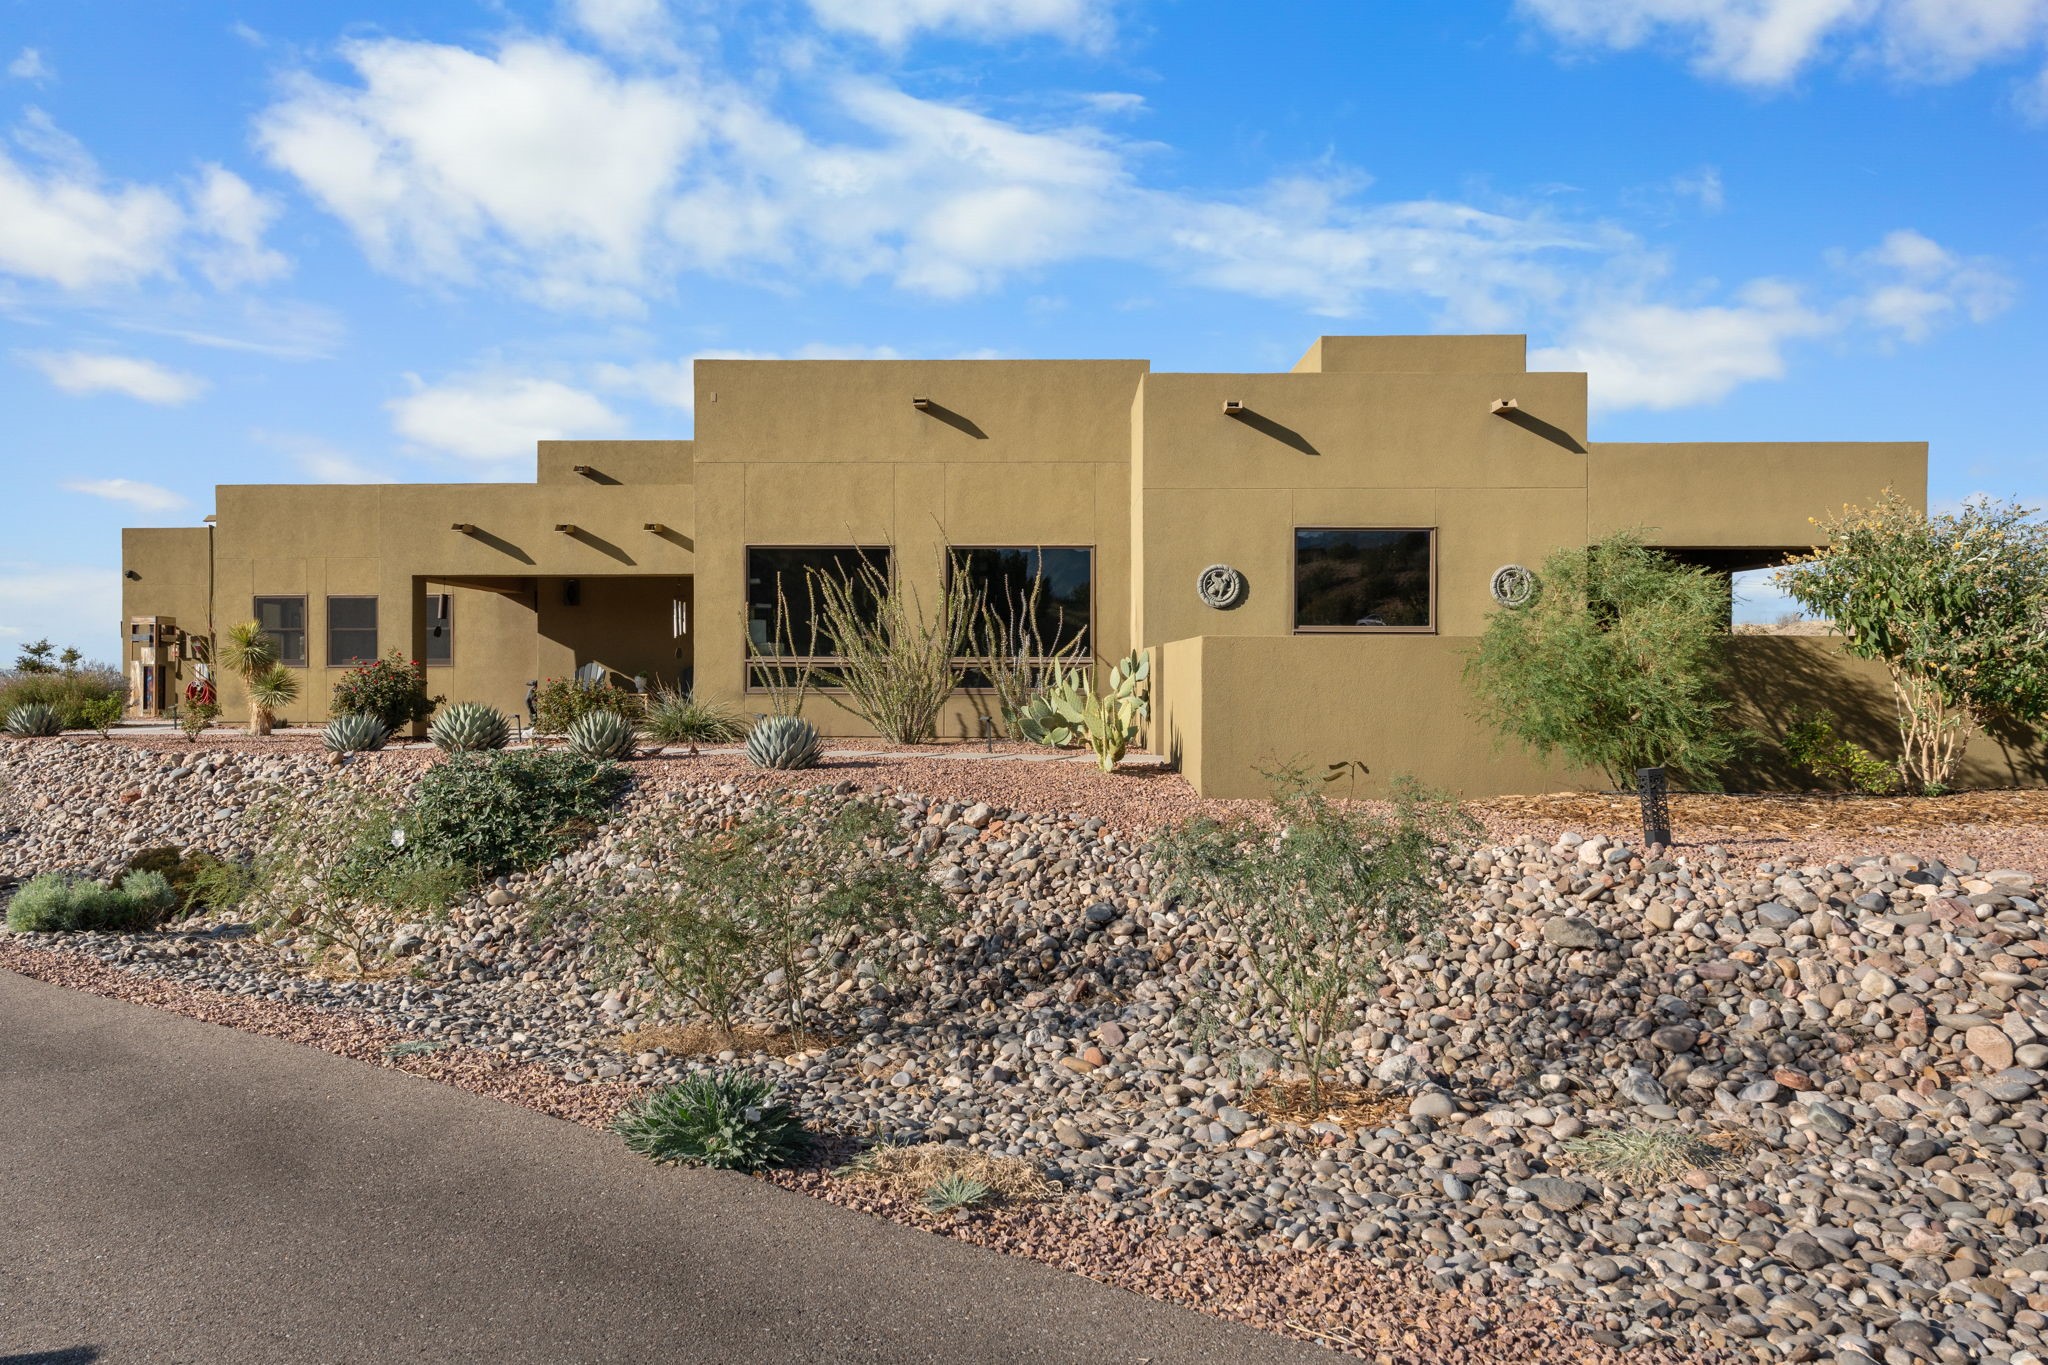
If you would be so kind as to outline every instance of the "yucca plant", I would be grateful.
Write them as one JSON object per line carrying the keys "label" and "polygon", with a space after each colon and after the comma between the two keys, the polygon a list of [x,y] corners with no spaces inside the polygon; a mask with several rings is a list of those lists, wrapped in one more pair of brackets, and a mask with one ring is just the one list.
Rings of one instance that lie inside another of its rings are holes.
{"label": "yucca plant", "polygon": [[693,756],[697,753],[699,744],[734,742],[746,734],[745,723],[737,711],[721,703],[699,701],[686,692],[662,690],[656,693],[648,706],[645,727],[650,739],[665,745],[686,744]]}
{"label": "yucca plant", "polygon": [[571,722],[566,732],[567,747],[577,756],[592,760],[619,760],[631,757],[637,740],[635,723],[615,711],[593,711]]}
{"label": "yucca plant", "polygon": [[993,1191],[990,1185],[962,1174],[954,1173],[943,1177],[924,1191],[922,1201],[927,1210],[936,1214],[947,1214],[980,1206],[989,1201]]}
{"label": "yucca plant", "polygon": [[378,717],[366,712],[359,712],[337,718],[329,722],[323,730],[323,741],[328,750],[339,753],[348,753],[381,750],[389,739],[390,731]]}
{"label": "yucca plant", "polygon": [[613,1125],[630,1150],[661,1163],[677,1163],[748,1172],[787,1163],[808,1149],[809,1136],[787,1106],[773,1100],[774,1088],[770,1082],[738,1071],[698,1074],[677,1085],[661,1089],[622,1113]]}
{"label": "yucca plant", "polygon": [[504,714],[486,703],[469,701],[456,703],[442,710],[435,716],[428,729],[429,739],[444,752],[455,753],[504,749],[509,742],[511,734],[510,722]]}
{"label": "yucca plant", "polygon": [[815,727],[808,721],[796,716],[769,716],[758,721],[748,733],[746,744],[747,757],[754,766],[782,770],[808,769],[817,765],[822,753],[821,739]]}
{"label": "yucca plant", "polygon": [[18,737],[49,737],[61,733],[61,722],[57,709],[46,703],[25,703],[14,708],[6,714],[5,727],[8,734]]}
{"label": "yucca plant", "polygon": [[215,649],[215,662],[223,669],[242,678],[249,701],[249,734],[268,735],[274,723],[274,711],[295,702],[300,694],[297,679],[281,666],[277,640],[265,633],[258,622],[250,620],[227,627]]}

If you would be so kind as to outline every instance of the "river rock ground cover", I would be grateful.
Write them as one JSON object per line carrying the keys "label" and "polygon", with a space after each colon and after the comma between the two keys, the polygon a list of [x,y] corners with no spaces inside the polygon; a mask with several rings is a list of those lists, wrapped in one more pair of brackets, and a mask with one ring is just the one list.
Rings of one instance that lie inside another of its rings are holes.
{"label": "river rock ground cover", "polygon": [[[596,971],[587,923],[613,889],[658,873],[624,854],[633,823],[663,805],[712,827],[743,814],[760,790],[715,768],[636,764],[641,786],[598,838],[536,873],[504,880],[438,922],[393,926],[393,965],[362,980],[323,976],[233,922],[196,921],[153,935],[22,936],[7,961],[186,992],[292,1018],[332,1016],[376,1032],[387,1057],[444,1059],[581,1106],[723,1062],[775,1079],[810,1123],[846,1142],[942,1142],[1031,1162],[1064,1190],[1050,1205],[975,1215],[955,1230],[1160,1293],[1248,1303],[1242,1315],[1395,1360],[1463,1349],[1441,1337],[1448,1303],[1527,1360],[1553,1350],[1862,1361],[2039,1360],[2048,1304],[2043,1076],[2048,1069],[2048,955],[2034,875],[1953,848],[1766,862],[1696,845],[1647,854],[1607,835],[1523,827],[1449,859],[1444,940],[1395,963],[1343,1042],[1352,1104],[1331,1120],[1304,1113],[1275,1081],[1281,1041],[1246,1019],[1237,957],[1198,910],[1166,900],[1142,833],[1053,802],[1034,809],[892,791],[901,850],[960,898],[965,917],[877,975],[856,954],[812,981],[841,1036],[801,1052],[687,1056],[636,997]],[[65,866],[107,873],[134,847],[167,842],[237,854],[256,837],[238,813],[267,782],[407,781],[430,756],[394,753],[332,775],[318,755],[269,750],[65,743],[0,748],[0,878]],[[821,1170],[786,1181],[902,1214]],[[1413,1345],[1384,1331],[1405,1318],[1420,1322]],[[1532,1328],[1562,1315],[1577,1336]]]}

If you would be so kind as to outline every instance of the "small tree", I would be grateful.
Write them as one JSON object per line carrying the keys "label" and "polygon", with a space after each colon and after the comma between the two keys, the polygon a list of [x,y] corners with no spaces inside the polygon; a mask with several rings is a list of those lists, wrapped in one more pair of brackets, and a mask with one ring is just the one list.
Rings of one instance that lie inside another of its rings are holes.
{"label": "small tree", "polygon": [[1481,719],[1545,757],[1559,751],[1572,763],[1601,769],[1618,788],[1632,786],[1637,768],[1665,764],[1699,785],[1713,785],[1716,771],[1733,756],[1734,743],[1719,685],[1726,637],[1727,587],[1710,572],[1677,563],[1625,532],[1584,549],[1558,549],[1543,562],[1532,602],[1494,612],[1464,671]]}
{"label": "small tree", "polygon": [[848,706],[894,743],[916,743],[933,738],[943,706],[965,677],[963,659],[971,645],[979,598],[965,573],[949,573],[928,614],[919,594],[893,574],[864,558],[852,575],[812,574],[812,585],[822,633],[839,661],[830,669],[829,680],[846,691]]}
{"label": "small tree", "polygon": [[50,674],[58,671],[58,667],[52,660],[55,649],[46,637],[20,647],[14,667],[14,671],[21,674]]}
{"label": "small tree", "polygon": [[277,640],[265,633],[257,621],[249,621],[229,626],[215,651],[218,665],[241,678],[249,703],[249,734],[269,735],[275,722],[275,712],[295,702],[299,695],[298,678],[280,663]]}
{"label": "small tree", "polygon": [[1901,770],[1908,782],[1931,794],[1949,788],[1975,730],[1990,716],[2030,726],[2048,715],[2048,526],[2033,519],[2033,509],[1987,499],[1971,500],[1958,512],[1929,517],[1888,489],[1876,504],[1817,523],[1827,542],[1775,575],[1780,586],[1803,606],[1833,622],[1853,655],[1884,662],[1894,688],[1902,750]]}
{"label": "small tree", "polygon": [[1442,903],[1435,884],[1437,851],[1474,836],[1478,827],[1451,802],[1405,778],[1395,780],[1390,810],[1384,812],[1330,802],[1297,769],[1278,774],[1271,820],[1248,814],[1221,821],[1203,817],[1168,831],[1156,844],[1172,891],[1212,914],[1228,932],[1256,988],[1253,999],[1291,1044],[1298,1069],[1309,1079],[1312,1104],[1320,1104],[1339,1029],[1378,981],[1384,956],[1432,930]]}

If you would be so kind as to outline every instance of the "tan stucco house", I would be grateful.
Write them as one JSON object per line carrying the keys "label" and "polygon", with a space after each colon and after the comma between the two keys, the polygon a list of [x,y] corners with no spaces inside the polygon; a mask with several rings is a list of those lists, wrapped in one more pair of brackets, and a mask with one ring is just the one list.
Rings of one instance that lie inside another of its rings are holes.
{"label": "tan stucco house", "polygon": [[[772,588],[862,549],[930,598],[947,569],[946,545],[993,582],[1028,565],[1104,665],[1136,647],[1153,652],[1154,718],[1147,738],[1207,794],[1256,794],[1275,762],[1366,762],[1376,782],[1405,771],[1468,794],[1552,788],[1591,776],[1545,769],[1475,726],[1460,677],[1464,655],[1513,576],[1498,572],[1623,527],[1723,571],[1762,566],[1810,543],[1809,518],[1891,488],[1924,501],[1927,448],[1921,443],[1608,444],[1588,441],[1586,376],[1527,371],[1521,336],[1324,337],[1286,374],[1154,373],[1146,361],[698,361],[694,441],[541,441],[532,484],[220,486],[211,526],[124,532],[124,601],[133,691],[145,710],[175,698],[195,650],[176,646],[240,620],[261,619],[309,682],[293,721],[319,720],[343,667],[393,648],[429,662],[432,692],[522,712],[530,682],[597,666],[755,709],[746,642],[783,639]],[[986,699],[965,691],[947,714],[946,735],[975,738]],[[825,694],[805,711],[827,734],[861,734],[862,724]],[[1986,745],[1984,779],[2009,757]]]}

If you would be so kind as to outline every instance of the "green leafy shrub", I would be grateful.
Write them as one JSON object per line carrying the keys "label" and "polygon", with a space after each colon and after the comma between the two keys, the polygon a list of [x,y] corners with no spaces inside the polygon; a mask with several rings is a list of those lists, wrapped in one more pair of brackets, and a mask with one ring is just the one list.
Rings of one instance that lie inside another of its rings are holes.
{"label": "green leafy shrub", "polygon": [[442,699],[427,695],[425,669],[418,661],[408,661],[395,649],[386,658],[350,668],[333,690],[330,714],[338,718],[364,712],[377,717],[393,732],[428,718]]}
{"label": "green leafy shrub", "polygon": [[16,706],[5,715],[4,728],[9,735],[24,738],[57,736],[61,731],[62,727],[56,707],[45,703],[33,702]]}
{"label": "green leafy shrub", "polygon": [[103,664],[84,664],[66,670],[50,664],[44,672],[16,671],[0,674],[0,718],[22,705],[41,703],[55,708],[62,729],[96,729],[84,710],[91,703],[117,702],[114,718],[118,719],[127,697],[127,685],[119,669]]}
{"label": "green leafy shrub", "polygon": [[535,867],[573,846],[590,828],[602,821],[629,782],[628,774],[615,764],[589,760],[559,751],[519,750],[455,755],[427,770],[403,822],[409,839],[484,878]]}
{"label": "green leafy shrub", "polygon": [[199,736],[210,728],[221,712],[217,703],[195,700],[188,697],[180,706],[177,717],[178,726],[189,742],[196,742]]}
{"label": "green leafy shrub", "polygon": [[1728,602],[1726,584],[1707,571],[1680,564],[1623,532],[1587,548],[1562,548],[1546,558],[1538,574],[1538,592],[1528,605],[1494,611],[1465,669],[1479,716],[1506,738],[1518,739],[1541,757],[1559,751],[1572,763],[1600,769],[1617,788],[1633,788],[1637,768],[1664,765],[1701,787],[1714,786],[1717,772],[1736,752],[1721,688]]}
{"label": "green leafy shrub", "polygon": [[1430,932],[1443,908],[1435,883],[1438,851],[1473,837],[1478,827],[1446,798],[1399,778],[1385,813],[1331,803],[1297,770],[1278,774],[1271,820],[1243,814],[1222,821],[1203,817],[1171,829],[1156,842],[1171,890],[1227,930],[1256,988],[1247,994],[1247,1007],[1266,1015],[1289,1040],[1316,1104],[1343,1024],[1378,982],[1382,956]]}
{"label": "green leafy shrub", "polygon": [[893,949],[889,929],[928,933],[959,913],[959,906],[909,862],[888,852],[898,833],[886,809],[871,801],[857,798],[829,811],[818,801],[799,807],[766,802],[730,829],[700,829],[679,814],[655,815],[631,849],[636,858],[664,869],[664,885],[632,884],[603,908],[597,939],[605,967],[620,981],[647,986],[663,1010],[697,1010],[730,1036],[735,1005],[751,984],[774,978],[792,1037],[801,1045],[806,1030],[802,986],[807,977],[830,966],[835,950],[857,944],[868,958],[884,963]]}
{"label": "green leafy shrub", "polygon": [[1902,773],[1911,784],[1930,793],[1951,786],[1972,735],[1989,718],[2030,727],[2048,716],[2048,528],[2029,508],[1974,498],[1957,513],[1929,516],[1888,489],[1875,507],[1850,509],[1818,526],[1826,543],[1775,576],[1780,587],[1802,606],[1836,625],[1850,654],[1885,663],[1897,701]]}
{"label": "green leafy shrub", "polygon": [[732,743],[746,735],[746,724],[736,710],[724,704],[698,701],[691,694],[665,690],[656,692],[647,709],[644,729],[651,740],[662,745],[688,745],[693,754],[700,744]]}
{"label": "green leafy shrub", "polygon": [[182,851],[174,846],[156,846],[141,850],[130,857],[123,868],[123,874],[142,872],[158,874],[165,878],[176,897],[176,908],[184,915],[206,908],[221,908],[207,894],[208,889],[220,885],[216,871],[223,861],[205,850]]}
{"label": "green leafy shrub", "polygon": [[434,718],[428,729],[429,739],[444,752],[467,752],[504,749],[509,742],[511,734],[510,723],[503,713],[485,703],[467,700],[442,709]]}
{"label": "green leafy shrub", "polygon": [[176,905],[176,895],[158,872],[134,872],[124,877],[118,887],[52,873],[34,878],[19,889],[7,905],[7,928],[16,932],[52,932],[94,930],[122,932],[152,928]]}
{"label": "green leafy shrub", "polygon": [[641,694],[609,682],[585,682],[574,679],[547,679],[536,689],[534,706],[537,730],[544,734],[564,735],[576,720],[597,711],[610,711],[631,718],[641,713],[646,699]]}
{"label": "green leafy shrub", "polygon": [[785,1104],[775,1101],[772,1083],[742,1072],[701,1073],[679,1084],[659,1090],[622,1113],[613,1125],[630,1150],[656,1161],[748,1172],[790,1163],[809,1148],[809,1135]]}
{"label": "green leafy shrub", "polygon": [[94,730],[103,738],[107,737],[112,729],[121,719],[125,711],[125,703],[121,697],[110,696],[91,699],[81,703],[78,708],[78,714],[82,727]]}
{"label": "green leafy shrub", "polygon": [[1901,781],[1898,767],[1875,756],[1866,749],[1835,734],[1835,718],[1826,711],[1799,716],[1787,728],[1783,744],[1786,754],[1802,769],[1833,790],[1855,790],[1872,795],[1887,795],[1897,790]]}
{"label": "green leafy shrub", "polygon": [[571,723],[566,732],[565,739],[570,752],[585,759],[619,761],[631,758],[637,741],[637,731],[633,722],[618,712],[600,710],[587,713]]}

